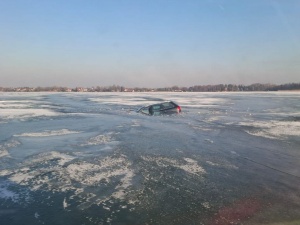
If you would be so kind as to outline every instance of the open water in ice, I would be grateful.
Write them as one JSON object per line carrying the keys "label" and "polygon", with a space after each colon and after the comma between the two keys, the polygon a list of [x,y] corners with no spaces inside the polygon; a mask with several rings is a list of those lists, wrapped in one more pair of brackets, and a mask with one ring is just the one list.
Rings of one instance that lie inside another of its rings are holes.
{"label": "open water in ice", "polygon": [[[0,225],[39,224],[79,224],[186,224],[223,224],[300,224],[300,93],[275,92],[277,93],[52,93],[0,93]],[[167,116],[146,116],[135,112],[139,107],[167,100],[173,100],[182,107],[182,114]]]}

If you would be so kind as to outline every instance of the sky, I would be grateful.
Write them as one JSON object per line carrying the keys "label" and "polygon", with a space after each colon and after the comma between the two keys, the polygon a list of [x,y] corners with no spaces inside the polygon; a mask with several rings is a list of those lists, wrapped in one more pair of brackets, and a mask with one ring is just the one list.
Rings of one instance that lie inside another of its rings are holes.
{"label": "sky", "polygon": [[149,87],[186,86],[216,84],[238,84],[267,83],[280,84],[300,81],[300,0],[126,0],[0,0],[0,87],[39,86],[51,86],[86,87],[116,85],[131,87]]}

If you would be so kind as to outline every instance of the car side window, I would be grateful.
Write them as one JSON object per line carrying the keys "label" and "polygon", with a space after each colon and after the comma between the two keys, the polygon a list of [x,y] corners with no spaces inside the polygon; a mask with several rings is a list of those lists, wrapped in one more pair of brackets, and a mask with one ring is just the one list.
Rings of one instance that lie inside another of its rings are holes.
{"label": "car side window", "polygon": [[167,102],[162,104],[163,108],[168,109],[169,108],[173,108],[174,106],[171,102]]}
{"label": "car side window", "polygon": [[153,105],[152,108],[153,106],[153,110],[156,110],[154,111],[159,110],[162,108],[161,105]]}
{"label": "car side window", "polygon": [[145,107],[140,110],[140,111],[145,114],[149,114],[149,107]]}

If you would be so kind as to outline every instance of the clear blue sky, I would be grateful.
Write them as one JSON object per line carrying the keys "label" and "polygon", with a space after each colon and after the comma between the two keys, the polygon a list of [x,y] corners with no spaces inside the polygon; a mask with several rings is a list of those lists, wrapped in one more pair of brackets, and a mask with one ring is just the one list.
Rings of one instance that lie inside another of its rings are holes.
{"label": "clear blue sky", "polygon": [[67,0],[1,0],[0,5],[0,86],[50,86],[54,85],[74,87],[79,86],[103,86],[115,84],[131,87],[160,87],[176,85],[185,86],[226,83],[242,84],[261,83],[278,83],[300,82],[300,0]]}

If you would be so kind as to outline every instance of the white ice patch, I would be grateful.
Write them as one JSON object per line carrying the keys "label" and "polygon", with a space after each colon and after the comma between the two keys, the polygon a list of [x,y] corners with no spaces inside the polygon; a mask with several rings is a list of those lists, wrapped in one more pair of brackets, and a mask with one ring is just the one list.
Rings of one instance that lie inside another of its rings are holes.
{"label": "white ice patch", "polygon": [[206,161],[206,163],[212,166],[219,166],[219,164],[211,162],[212,161]]}
{"label": "white ice patch", "polygon": [[202,206],[207,209],[210,209],[211,207],[209,203],[210,202],[206,202],[202,203]]}
{"label": "white ice patch", "polygon": [[14,100],[3,100],[5,101],[0,101],[0,108],[4,109],[5,108],[27,108],[32,106],[32,105],[40,103],[39,101],[27,100],[18,100],[20,101]]}
{"label": "white ice patch", "polygon": [[[4,101],[0,101],[1,116],[3,120],[17,119],[25,119],[34,117],[45,116],[57,116],[62,114],[53,111],[48,108],[53,108],[53,106],[49,103],[44,101],[30,100],[2,100]],[[33,97],[33,95],[28,94],[29,96],[27,97]],[[43,108],[40,107],[47,107],[47,109]]]}
{"label": "white ice patch", "polygon": [[198,165],[197,161],[194,160],[189,158],[184,158],[184,160],[188,163],[184,165],[179,165],[178,167],[189,173],[194,174],[201,174],[205,173],[205,171],[202,167]]}
{"label": "white ice patch", "polygon": [[195,94],[190,92],[187,99],[186,97],[186,93],[177,93],[175,97],[173,92],[169,92],[171,93],[166,92],[162,93],[157,92],[155,93],[151,93],[151,96],[157,99],[161,99],[161,101],[157,100],[149,100],[149,94],[137,93],[128,93],[114,94],[114,97],[108,98],[104,95],[112,95],[111,93],[107,94],[105,93],[101,93],[101,96],[94,96],[88,100],[105,105],[109,104],[116,105],[140,106],[145,106],[158,103],[159,102],[167,101],[171,100],[177,102],[180,106],[196,107],[200,108],[201,107],[208,107],[219,105],[227,101],[228,100],[218,97],[211,97],[211,94],[199,93]]}
{"label": "white ice patch", "polygon": [[[70,198],[79,198],[84,206],[81,207],[88,207],[93,204],[99,204],[109,199],[120,200],[125,200],[127,197],[126,193],[132,184],[132,180],[135,175],[134,171],[131,168],[132,165],[125,155],[115,155],[105,157],[94,162],[76,161],[72,163],[74,157],[69,155],[57,152],[45,153],[36,156],[32,159],[24,162],[21,168],[3,172],[11,182],[24,186],[26,186],[33,191],[41,190],[42,191],[63,192],[73,191],[74,195]],[[109,193],[98,194],[100,189],[108,185],[112,185],[113,190]],[[67,202],[65,198],[63,202],[63,207],[67,208],[69,204]],[[6,195],[13,194],[6,191]],[[5,192],[2,190],[2,195]],[[65,164],[69,162],[67,166]]]}
{"label": "white ice patch", "polygon": [[240,125],[245,126],[253,127],[257,128],[255,130],[245,129],[246,132],[252,135],[264,137],[272,139],[285,139],[291,136],[299,137],[300,135],[300,121],[276,121],[272,120],[274,121],[255,121],[243,122],[239,123]]}
{"label": "white ice patch", "polygon": [[[62,166],[66,165],[64,164],[76,158],[73,156],[55,151],[51,151],[53,152],[39,154],[39,155],[29,161],[24,163],[24,165],[31,166],[35,165],[36,164],[46,164],[50,161],[56,160],[56,163],[61,166]],[[29,170],[29,168],[25,168],[27,167],[23,168],[22,167],[21,171],[24,171],[24,169]]]}
{"label": "white ice patch", "polygon": [[42,132],[30,133],[25,133],[17,135],[13,135],[15,136],[20,137],[41,137],[58,136],[72,134],[82,133],[78,131],[73,131],[66,129],[62,129],[60,130],[46,130]]}
{"label": "white ice patch", "polygon": [[181,169],[190,174],[199,175],[206,173],[206,172],[202,167],[198,165],[197,161],[189,158],[184,158],[182,159],[186,162],[184,163],[183,163],[179,160],[169,158],[165,157],[157,156],[142,156],[143,161],[154,162],[159,166],[162,167],[173,166],[173,167]]}
{"label": "white ice patch", "polygon": [[57,152],[51,152],[51,156],[54,158],[57,158],[58,160],[58,165],[63,166],[67,163],[73,160],[74,158],[75,160],[75,157],[65,154]]}
{"label": "white ice patch", "polygon": [[18,171],[14,173],[10,176],[9,180],[13,182],[19,184],[23,185],[24,184],[26,185],[28,181],[29,181],[35,177],[34,174],[34,172],[31,172],[27,173],[27,171]]}
{"label": "white ice patch", "polygon": [[7,186],[3,185],[5,186],[0,186],[0,199],[4,199],[8,200],[9,199],[13,201],[14,202],[18,202],[19,196],[18,194],[11,191],[7,189]]}
{"label": "white ice patch", "polygon": [[37,219],[41,216],[36,212],[35,211],[34,217]]}
{"label": "white ice patch", "polygon": [[205,139],[206,142],[213,144],[214,142],[213,141],[209,139]]}
{"label": "white ice patch", "polygon": [[0,146],[0,158],[4,157],[9,155],[7,150],[6,149],[2,149]]}
{"label": "white ice patch", "polygon": [[62,114],[46,109],[38,109],[30,108],[26,109],[22,108],[23,109],[1,109],[1,116],[6,119],[21,119],[34,117],[45,116],[58,116]]}
{"label": "white ice patch", "polygon": [[238,167],[234,165],[230,164],[230,163],[223,159],[224,160],[219,160],[218,163],[209,161],[206,161],[206,163],[212,166],[217,167],[231,169],[238,169]]}
{"label": "white ice patch", "polygon": [[137,97],[132,96],[132,97],[127,96],[128,98],[117,97],[117,96],[115,97],[110,99],[106,98],[90,98],[90,100],[95,102],[100,103],[105,105],[108,104],[108,105],[111,104],[126,105],[131,106],[135,105],[135,106],[143,104],[146,105],[154,104],[158,102],[154,101],[150,101],[143,98]]}
{"label": "white ice patch", "polygon": [[139,122],[137,121],[133,121],[133,124],[130,126],[134,127],[138,127],[141,126]]}
{"label": "white ice patch", "polygon": [[197,125],[189,125],[194,129],[204,131],[208,131],[209,132],[214,130],[214,129],[203,126]]}
{"label": "white ice patch", "polygon": [[135,174],[134,173],[132,170],[128,170],[126,174],[124,174],[123,178],[120,180],[120,184],[114,189],[116,190],[112,195],[112,197],[116,199],[124,199],[126,195],[125,194],[125,190],[129,188],[132,184],[132,180]]}
{"label": "white ice patch", "polygon": [[63,207],[65,210],[68,206],[68,204],[65,197],[63,203]]}
{"label": "white ice patch", "polygon": [[190,108],[194,108],[209,107],[213,107],[225,102],[227,100],[220,98],[212,98],[204,96],[201,99],[200,97],[201,101],[199,101],[199,96],[195,96],[197,97],[184,99],[180,99],[181,104],[184,108],[184,106],[188,106]]}
{"label": "white ice patch", "polygon": [[205,122],[215,122],[221,120],[221,117],[219,116],[213,116],[205,120]]}
{"label": "white ice patch", "polygon": [[126,157],[122,156],[118,158],[107,157],[103,159],[96,164],[93,163],[83,162],[69,165],[65,170],[65,173],[71,181],[81,182],[80,183],[86,186],[93,186],[98,184],[102,181],[109,183],[112,178],[119,176],[121,176],[120,184],[115,187],[115,191],[112,195],[114,198],[123,199],[124,195],[120,193],[126,189],[131,186],[131,182],[134,175],[133,171],[129,168],[131,164]]}
{"label": "white ice patch", "polygon": [[86,143],[80,145],[83,146],[90,146],[104,144],[112,143],[116,143],[117,142],[113,139],[112,135],[113,133],[111,132],[109,133],[98,135],[87,140]]}
{"label": "white ice patch", "polygon": [[20,144],[18,141],[14,140],[9,140],[11,141],[4,142],[4,143],[0,145],[0,158],[9,156],[9,154],[8,150],[11,148],[15,147]]}
{"label": "white ice patch", "polygon": [[281,108],[278,108],[274,109],[269,109],[263,110],[263,114],[267,114],[272,115],[288,117],[298,117],[300,116],[300,112],[291,112],[283,111],[283,109]]}
{"label": "white ice patch", "polygon": [[0,170],[0,176],[6,176],[12,174],[12,171],[8,170]]}

